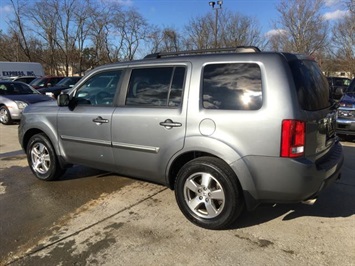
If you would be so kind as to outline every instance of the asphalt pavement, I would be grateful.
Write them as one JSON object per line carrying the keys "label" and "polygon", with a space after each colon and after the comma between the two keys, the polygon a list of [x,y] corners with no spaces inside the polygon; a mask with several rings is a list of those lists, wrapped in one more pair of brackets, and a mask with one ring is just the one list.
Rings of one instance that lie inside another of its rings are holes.
{"label": "asphalt pavement", "polygon": [[316,203],[312,206],[302,204],[284,205],[262,205],[252,212],[245,212],[232,230],[212,231],[197,227],[186,220],[177,207],[173,191],[159,185],[143,182],[84,167],[75,167],[69,170],[60,181],[52,182],[38,181],[32,174],[27,165],[27,161],[17,142],[17,126],[0,126],[0,265],[199,265],[203,264],[216,265],[355,265],[355,142],[343,142],[345,157],[342,178],[323,192]]}

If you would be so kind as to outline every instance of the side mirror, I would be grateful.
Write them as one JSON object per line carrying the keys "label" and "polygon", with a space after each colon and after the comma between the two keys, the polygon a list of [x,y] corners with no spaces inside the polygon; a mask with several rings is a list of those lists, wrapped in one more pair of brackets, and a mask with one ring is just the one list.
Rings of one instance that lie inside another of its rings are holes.
{"label": "side mirror", "polygon": [[65,106],[69,106],[70,100],[70,98],[68,94],[59,94],[57,98],[57,102],[58,106],[62,107]]}

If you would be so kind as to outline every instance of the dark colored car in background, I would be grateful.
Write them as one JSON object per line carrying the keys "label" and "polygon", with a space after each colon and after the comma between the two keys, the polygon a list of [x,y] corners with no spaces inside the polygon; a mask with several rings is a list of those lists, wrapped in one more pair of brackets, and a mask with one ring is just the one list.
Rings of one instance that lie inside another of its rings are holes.
{"label": "dark colored car in background", "polygon": [[344,94],[340,100],[339,102],[339,106],[337,116],[337,126],[336,130],[338,135],[343,135],[351,138],[355,138],[355,79],[353,79],[349,87],[345,90]]}
{"label": "dark colored car in background", "polygon": [[11,124],[14,122],[12,121],[21,120],[22,112],[27,105],[39,102],[47,101],[51,101],[53,99],[45,95],[42,95],[26,83],[13,81],[0,81],[0,122],[6,125]]}
{"label": "dark colored car in background", "polygon": [[37,78],[32,81],[29,83],[33,88],[38,89],[42,88],[51,87],[57,84],[58,82],[64,78],[65,77],[53,76],[45,76],[43,77]]}
{"label": "dark colored car in background", "polygon": [[15,78],[14,77],[13,81],[18,81],[23,82],[28,84],[32,82],[35,79],[39,77],[33,76],[20,76]]}
{"label": "dark colored car in background", "polygon": [[68,77],[64,78],[58,82],[55,86],[44,88],[42,88],[38,89],[39,92],[43,94],[47,94],[49,96],[53,98],[57,98],[57,97],[62,91],[73,87],[82,77],[80,76],[74,76],[72,77]]}
{"label": "dark colored car in background", "polygon": [[350,85],[351,79],[343,77],[327,77],[330,89],[330,96],[334,99],[339,100],[342,96],[347,87]]}

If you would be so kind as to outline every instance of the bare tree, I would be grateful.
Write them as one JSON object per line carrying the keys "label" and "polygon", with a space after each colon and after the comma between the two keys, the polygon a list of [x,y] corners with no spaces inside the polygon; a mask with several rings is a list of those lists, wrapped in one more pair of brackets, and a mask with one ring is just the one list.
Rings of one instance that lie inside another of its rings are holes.
{"label": "bare tree", "polygon": [[152,53],[163,52],[174,52],[178,51],[182,49],[181,43],[182,39],[178,31],[172,28],[168,27],[162,29],[158,28],[153,29],[149,34],[147,40],[148,43],[150,43],[150,52]]}
{"label": "bare tree", "polygon": [[246,46],[263,46],[260,30],[260,26],[255,18],[244,16],[238,13],[233,13],[228,11],[224,11],[220,19],[220,27],[221,34],[220,38],[221,46],[227,47]]}
{"label": "bare tree", "polygon": [[114,21],[118,18],[122,16],[121,7],[115,2],[97,2],[92,6],[92,10],[90,20],[89,38],[91,41],[90,47],[92,47],[94,51],[94,55],[91,61],[93,63],[93,67],[103,64],[118,61],[119,59],[118,50],[121,49],[114,45],[116,37],[114,26]]}
{"label": "bare tree", "polygon": [[136,53],[143,41],[147,39],[150,35],[149,25],[140,13],[135,10],[131,9],[121,13],[121,15],[116,17],[113,21],[113,30],[115,34],[116,38],[117,48],[121,59],[126,60],[133,60]]}
{"label": "bare tree", "polygon": [[180,38],[179,33],[175,30],[171,28],[165,28],[162,33],[162,37],[163,51],[170,52],[175,52],[179,50],[180,50]]}
{"label": "bare tree", "polygon": [[219,11],[217,19],[218,29],[216,33],[216,18],[213,13],[209,13],[204,16],[191,19],[185,29],[186,35],[187,37],[185,41],[186,44],[189,49],[204,49],[216,47],[252,46],[258,46],[262,45],[262,41],[259,29],[258,23],[255,19],[224,9]]}
{"label": "bare tree", "polygon": [[64,1],[51,0],[51,6],[53,6],[53,12],[58,15],[57,35],[56,35],[54,40],[58,50],[59,61],[64,65],[65,76],[69,76],[69,67],[72,67],[72,62],[71,58],[75,50],[76,40],[76,32],[75,28],[77,27],[72,19],[74,16],[74,11],[81,8],[78,4],[78,0],[62,0]]}
{"label": "bare tree", "polygon": [[341,20],[334,25],[332,32],[333,34],[332,39],[332,43],[334,47],[333,51],[336,55],[336,61],[338,65],[338,70],[346,71],[350,72],[355,77],[355,10],[354,1],[350,1],[346,3],[348,8],[348,14]]}
{"label": "bare tree", "polygon": [[45,45],[46,54],[43,54],[42,61],[45,65],[48,74],[57,74],[58,70],[58,64],[60,61],[58,57],[57,48],[57,36],[58,28],[57,26],[60,19],[59,14],[52,12],[47,12],[50,11],[55,10],[54,1],[52,0],[41,0],[34,3],[28,10],[27,17],[33,24],[33,28],[32,30],[36,35]]}
{"label": "bare tree", "polygon": [[213,40],[214,32],[213,24],[214,17],[212,13],[208,13],[207,15],[199,17],[192,18],[189,22],[185,27],[185,40],[186,48],[190,50],[191,49],[206,49],[214,47],[214,38]]}
{"label": "bare tree", "polygon": [[85,46],[85,42],[87,41],[90,29],[90,25],[89,22],[94,13],[90,0],[84,0],[84,2],[80,5],[78,9],[74,10],[73,19],[76,26],[76,38],[75,36],[77,53],[74,57],[78,63],[77,67],[77,71],[79,75],[83,75],[83,74],[86,69],[84,66],[85,62],[85,56],[84,52],[86,47]]}
{"label": "bare tree", "polygon": [[146,48],[146,50],[150,52],[151,53],[156,53],[160,51],[161,51],[161,47],[162,39],[161,34],[162,30],[158,27],[156,26],[152,26],[150,33],[147,37],[146,44],[145,42]]}
{"label": "bare tree", "polygon": [[322,16],[321,11],[324,5],[323,0],[293,0],[295,1],[282,0],[277,6],[277,10],[280,16],[279,20],[275,24],[276,32],[280,34],[275,34],[270,37],[271,48],[275,50],[279,50],[309,54],[313,54],[327,46],[328,32],[328,24]]}
{"label": "bare tree", "polygon": [[[9,22],[10,33],[13,37],[15,41],[16,47],[16,56],[14,57],[17,61],[32,61],[32,57],[31,50],[28,43],[28,31],[25,26],[23,13],[25,9],[26,11],[27,2],[19,0],[10,0],[11,4],[14,11],[14,19]],[[23,54],[26,58],[26,60],[23,60],[19,54]]]}
{"label": "bare tree", "polygon": [[[44,0],[41,4],[51,8],[53,14],[55,14],[55,20],[51,21],[57,23],[48,25],[44,24],[40,30],[42,32],[49,32],[52,34],[47,34],[46,36],[50,46],[53,51],[52,56],[56,54],[56,63],[52,62],[51,67],[57,69],[57,74],[63,74],[67,76],[73,71],[82,73],[80,71],[75,71],[76,68],[82,60],[82,52],[84,48],[84,43],[87,38],[89,28],[88,23],[89,23],[88,19],[91,14],[91,4],[89,0],[84,1],[78,0],[64,0],[60,1],[54,0]],[[48,11],[37,11],[37,14],[40,13],[40,18],[47,18],[46,15],[41,13],[48,13]],[[49,29],[53,26],[53,30]]]}
{"label": "bare tree", "polygon": [[7,34],[5,40],[11,39],[11,53],[8,53],[10,60],[33,61],[37,61],[42,62],[49,73],[53,74],[57,74],[59,69],[64,65],[66,74],[69,75],[69,65],[73,66],[73,61],[81,57],[75,54],[84,49],[84,43],[87,36],[88,20],[90,4],[90,0],[41,0],[37,2],[31,2],[19,0],[11,0],[12,6],[14,10],[15,18],[9,22],[9,29]]}
{"label": "bare tree", "polygon": [[1,30],[0,33],[0,48],[1,46],[0,53],[0,61],[14,61],[14,59],[18,58],[18,54],[16,50],[15,48],[14,50],[14,44],[16,44],[17,39],[15,36],[8,34],[4,34]]}

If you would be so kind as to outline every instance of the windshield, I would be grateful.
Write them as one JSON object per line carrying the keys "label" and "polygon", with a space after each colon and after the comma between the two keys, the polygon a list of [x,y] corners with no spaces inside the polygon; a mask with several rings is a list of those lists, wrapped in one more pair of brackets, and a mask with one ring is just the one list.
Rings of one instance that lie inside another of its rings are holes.
{"label": "windshield", "polygon": [[74,85],[78,82],[81,77],[67,77],[59,81],[56,85],[56,86],[61,87],[68,87],[72,85]]}
{"label": "windshield", "polygon": [[8,82],[10,83],[0,83],[0,95],[15,95],[34,94],[38,94],[40,93],[36,91],[26,84],[25,83],[17,82],[13,82],[15,83]]}

